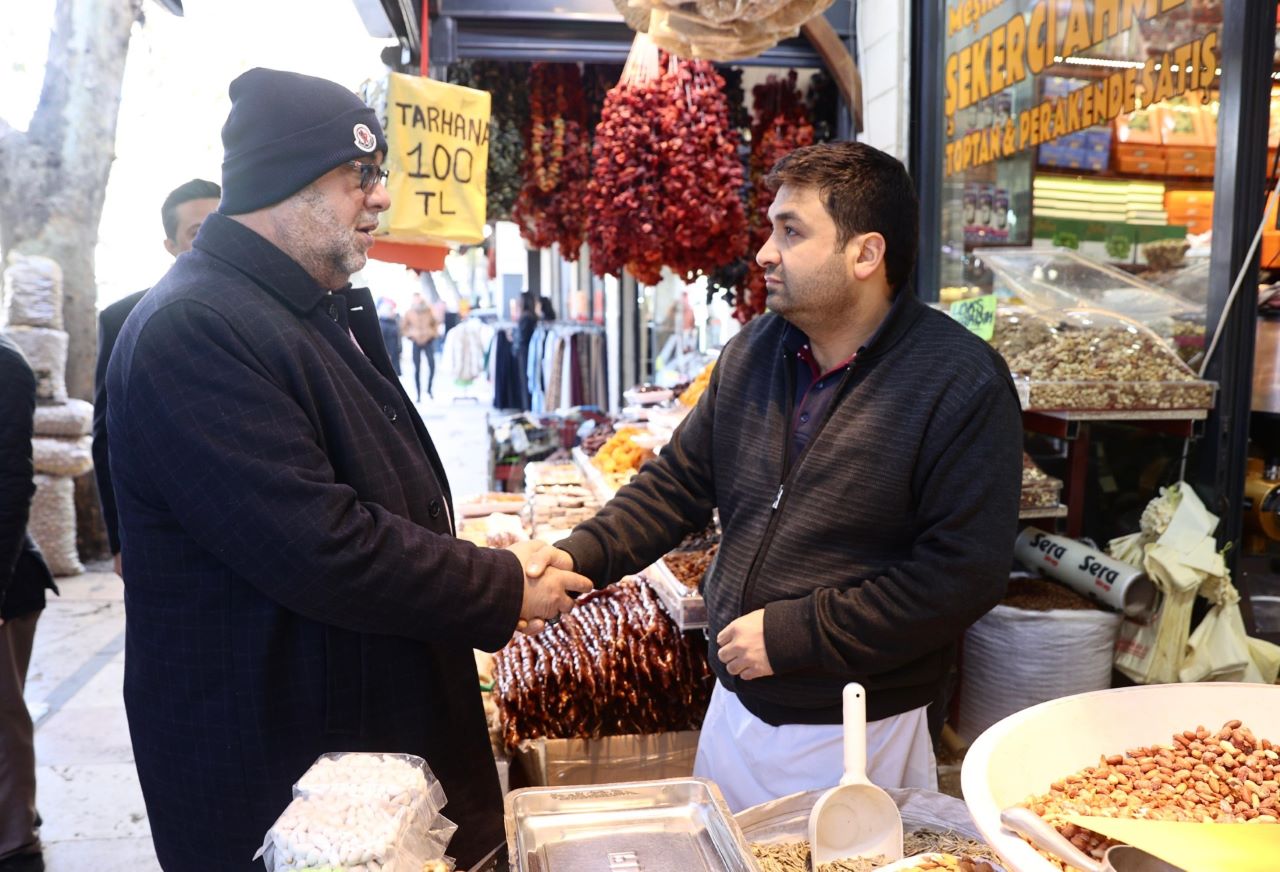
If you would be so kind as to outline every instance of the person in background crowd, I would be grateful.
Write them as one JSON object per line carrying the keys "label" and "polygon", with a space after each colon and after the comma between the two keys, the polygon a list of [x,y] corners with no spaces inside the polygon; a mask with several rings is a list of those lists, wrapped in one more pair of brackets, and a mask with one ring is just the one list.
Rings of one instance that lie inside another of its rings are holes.
{"label": "person in background crowd", "polygon": [[449,483],[432,440],[391,365],[370,291],[348,281],[365,264],[379,213],[390,206],[381,163],[388,147],[376,115],[349,90],[323,79],[256,67],[230,83],[231,110],[223,129],[223,193],[218,212],[207,217],[192,247],[138,305],[124,327],[108,368],[108,425],[121,531],[127,625],[124,694],[136,763],[159,863],[171,872],[228,872],[261,868],[250,858],[291,798],[291,786],[322,753],[338,751],[402,752],[422,756],[443,786],[457,831],[447,849],[462,869],[472,866],[504,841],[503,808],[471,649],[496,651],[522,626],[531,633],[573,606],[570,593],[590,590],[590,582],[574,573],[528,565],[537,543],[487,550],[456,538]]}
{"label": "person in background crowd", "polygon": [[37,622],[45,604],[45,590],[56,590],[50,571],[27,531],[30,508],[35,489],[32,444],[36,398],[36,378],[19,348],[0,331],[0,869],[4,872],[41,872],[44,868],[35,807],[36,779],[33,723],[23,697]]}
{"label": "person in background crowd", "polygon": [[550,322],[556,320],[557,315],[550,298],[546,296],[539,297],[540,307],[540,313],[542,320]]}
{"label": "person in background crowd", "polygon": [[397,315],[397,305],[394,299],[385,296],[379,298],[377,302],[377,312],[383,341],[394,371],[398,377],[402,374],[401,358],[402,354],[400,325]]}
{"label": "person in background crowd", "polygon": [[1007,366],[992,348],[951,319],[925,305],[907,288],[916,250],[917,204],[911,181],[900,161],[863,143],[841,142],[802,148],[778,161],[767,181],[778,192],[768,214],[774,232],[755,257],[765,271],[769,313],[752,321],[723,350],[705,393],[662,452],[593,519],[580,525],[540,562],[578,570],[601,585],[646,566],[708,523],[718,507],[723,533],[717,559],[702,585],[708,613],[709,657],[718,678],[700,736],[694,773],[717,781],[734,811],[789,793],[834,786],[842,774],[842,688],[853,680],[867,688],[869,777],[884,787],[937,787],[927,716],[964,629],[998,602],[1006,587],[1020,499],[1022,429],[1019,403]]}
{"label": "person in background crowd", "polygon": [[[107,404],[106,371],[115,342],[126,319],[146,293],[145,289],[128,296],[104,308],[99,316],[98,353],[95,371],[95,388],[92,445],[95,477],[111,552],[117,574],[121,569],[119,527],[109,463],[109,446],[106,425]],[[193,179],[172,190],[161,205],[162,224],[165,232],[164,247],[174,259],[189,250],[205,218],[217,208],[222,191],[217,184],[203,179]]]}
{"label": "person in background crowd", "polygon": [[440,331],[440,322],[432,305],[428,304],[422,292],[414,292],[411,306],[401,318],[400,331],[412,343],[412,356],[414,371],[414,381],[417,403],[422,401],[421,368],[422,359],[425,355],[428,367],[427,393],[429,397],[433,397],[433,387],[436,369],[436,346]]}

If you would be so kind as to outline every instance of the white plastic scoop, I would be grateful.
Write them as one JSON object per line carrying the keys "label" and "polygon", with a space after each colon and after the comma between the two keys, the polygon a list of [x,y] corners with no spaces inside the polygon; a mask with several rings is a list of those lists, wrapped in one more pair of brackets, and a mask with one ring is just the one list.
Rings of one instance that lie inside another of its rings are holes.
{"label": "white plastic scoop", "polygon": [[871,784],[866,776],[866,694],[861,684],[850,683],[843,689],[844,773],[839,785],[821,796],[811,812],[808,829],[813,869],[835,860],[881,857],[886,864],[903,858],[903,826],[900,813],[894,801],[884,790]]}

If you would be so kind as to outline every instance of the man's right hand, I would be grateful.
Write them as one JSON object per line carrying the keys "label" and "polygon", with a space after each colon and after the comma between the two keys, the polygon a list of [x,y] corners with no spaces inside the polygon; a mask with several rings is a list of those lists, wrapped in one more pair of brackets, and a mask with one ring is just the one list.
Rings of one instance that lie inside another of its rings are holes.
{"label": "man's right hand", "polygon": [[525,575],[524,595],[520,615],[521,631],[532,634],[540,632],[548,621],[568,612],[575,604],[569,593],[588,593],[594,588],[590,580],[572,571],[572,557],[538,540],[516,543],[508,548],[519,559]]}

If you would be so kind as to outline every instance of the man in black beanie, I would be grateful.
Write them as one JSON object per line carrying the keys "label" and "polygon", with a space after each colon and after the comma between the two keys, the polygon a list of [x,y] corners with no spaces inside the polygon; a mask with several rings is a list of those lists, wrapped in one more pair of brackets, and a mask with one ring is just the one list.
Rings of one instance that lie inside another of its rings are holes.
{"label": "man in black beanie", "polygon": [[[471,648],[497,651],[522,624],[531,633],[573,605],[568,592],[590,590],[590,582],[560,566],[529,565],[535,542],[502,550],[478,548],[455,538],[449,485],[431,438],[391,367],[369,290],[350,287],[349,276],[364,266],[379,214],[390,205],[380,164],[388,148],[378,119],[352,93],[330,81],[256,68],[231,83],[220,210],[206,219],[191,249],[143,299],[125,325],[110,361],[108,427],[120,522],[127,611],[125,699],[137,765],[159,861],[165,869],[198,872],[254,869],[252,855],[291,797],[291,786],[322,752],[403,752],[423,756],[444,787],[457,832],[447,850],[467,869],[504,842],[502,807]],[[342,858],[322,857],[319,865],[341,865]]]}

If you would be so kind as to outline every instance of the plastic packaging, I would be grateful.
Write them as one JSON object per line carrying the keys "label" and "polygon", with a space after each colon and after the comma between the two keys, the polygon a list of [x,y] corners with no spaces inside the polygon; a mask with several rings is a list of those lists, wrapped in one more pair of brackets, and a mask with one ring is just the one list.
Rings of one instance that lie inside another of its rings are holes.
{"label": "plastic packaging", "polygon": [[294,785],[294,796],[346,796],[381,800],[395,806],[410,809],[415,815],[430,821],[435,817],[447,802],[442,785],[431,772],[423,759],[414,755],[347,752],[323,754]]}
{"label": "plastic packaging", "polygon": [[[297,796],[272,826],[254,859],[263,859],[268,872],[294,872],[298,870],[362,872],[419,872],[426,863],[443,858],[443,844],[427,830],[416,830],[410,823],[409,809],[380,799],[337,795]],[[442,837],[446,844],[451,831]]]}
{"label": "plastic packaging", "polygon": [[3,318],[0,322],[12,325],[45,328],[62,331],[63,327],[63,294],[61,269],[55,261],[45,257],[20,255],[16,252],[9,257],[9,265],[4,272],[4,295]]}
{"label": "plastic packaging", "polygon": [[1000,248],[982,252],[983,263],[995,274],[994,291],[1018,298],[1024,304],[1042,310],[1097,308],[1126,317],[1147,327],[1169,343],[1174,341],[1176,324],[1198,321],[1202,338],[1206,307],[1194,305],[1154,284],[1066,249]]}
{"label": "plastic packaging", "polygon": [[37,401],[60,403],[67,402],[67,392],[65,382],[68,348],[68,334],[61,330],[32,327],[12,326],[6,329],[6,335],[21,349],[37,380]]}
{"label": "plastic packaging", "polygon": [[[962,663],[957,733],[969,743],[994,723],[1018,711],[1048,700],[1109,687],[1115,642],[1122,618],[1117,614],[1099,611],[1069,610],[1033,611],[998,605],[966,631]],[[1064,656],[1070,665],[1064,669]]]}
{"label": "plastic packaging", "polygon": [[73,477],[89,472],[93,467],[92,446],[90,437],[66,438],[35,436],[32,441],[34,465],[36,472],[51,475]]}
{"label": "plastic packaging", "polygon": [[315,872],[420,872],[424,869],[453,870],[453,863],[444,853],[458,826],[438,812],[446,801],[443,788],[422,759],[413,755],[346,752],[322,754],[293,787],[294,799],[270,829],[254,859],[263,859],[269,872],[308,870]]}
{"label": "plastic packaging", "polygon": [[35,409],[34,431],[36,436],[67,437],[77,437],[91,434],[94,407],[90,403],[76,399],[69,399],[65,404],[55,405],[40,405]]}
{"label": "plastic packaging", "polygon": [[28,530],[43,554],[53,575],[61,577],[81,574],[85,570],[78,557],[76,541],[76,521],[73,480],[67,477],[36,474],[34,478],[37,488],[31,506]]}
{"label": "plastic packaging", "polygon": [[1109,608],[1131,616],[1147,615],[1153,611],[1157,602],[1157,590],[1141,568],[1122,562],[1073,539],[1048,533],[1033,526],[1023,528],[1015,543],[1015,557],[1026,566],[1065,583],[1077,592],[1096,601]]}

